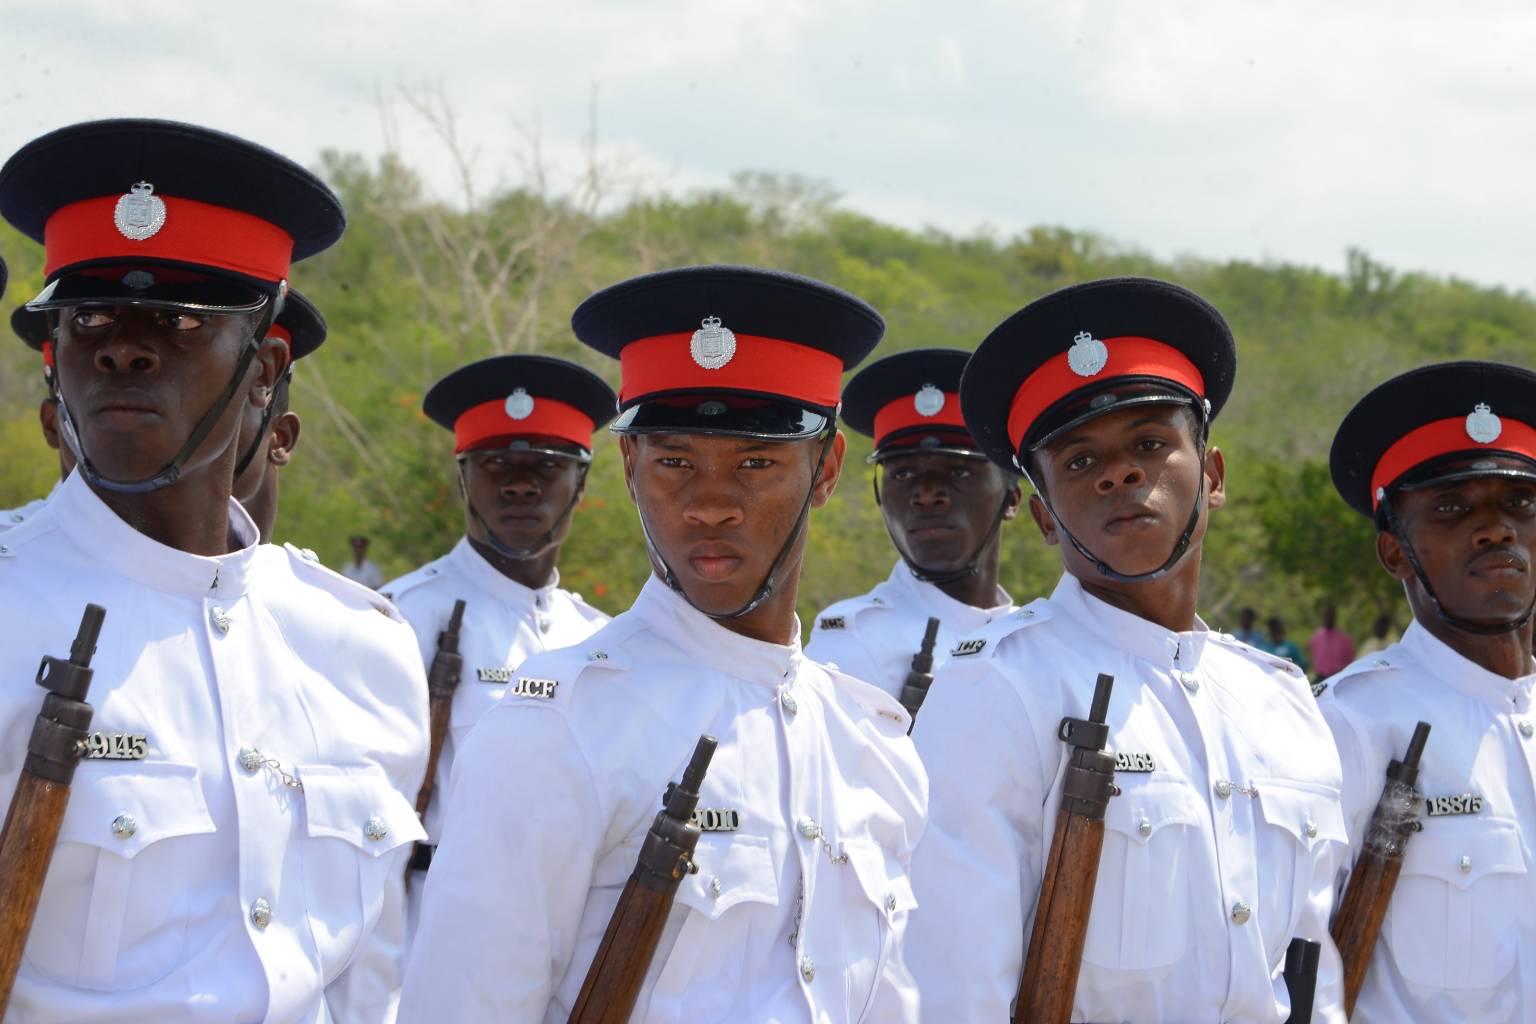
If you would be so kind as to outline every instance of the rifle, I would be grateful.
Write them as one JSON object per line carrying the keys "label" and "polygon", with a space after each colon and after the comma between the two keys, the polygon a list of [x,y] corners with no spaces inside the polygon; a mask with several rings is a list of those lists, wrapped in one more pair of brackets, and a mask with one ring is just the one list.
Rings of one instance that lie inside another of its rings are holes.
{"label": "rifle", "polygon": [[1310,1024],[1312,1019],[1321,946],[1319,942],[1295,937],[1288,946],[1283,973],[1290,999],[1290,1013],[1286,1024]]}
{"label": "rifle", "polygon": [[[424,820],[434,787],[436,769],[449,726],[453,696],[461,680],[463,659],[459,651],[459,636],[466,604],[464,600],[456,599],[447,627],[438,634],[438,644],[428,675],[430,745],[425,775],[416,799],[416,813]],[[408,880],[412,871],[425,871],[431,863],[433,848],[430,843],[417,841],[405,868]]]}
{"label": "rifle", "polygon": [[1072,748],[1065,775],[1061,801],[1014,1009],[1013,1024],[1066,1024],[1070,1019],[1087,932],[1104,834],[1104,817],[1109,800],[1120,792],[1113,782],[1115,758],[1105,751],[1109,731],[1106,721],[1114,677],[1100,673],[1087,719],[1062,718],[1057,736]]}
{"label": "rifle", "polygon": [[67,660],[44,655],[35,682],[48,691],[33,727],[25,759],[0,834],[0,947],[0,1018],[5,1015],[24,948],[36,911],[67,805],[75,767],[84,755],[93,711],[84,700],[94,673],[90,666],[106,611],[98,605],[88,603]]}
{"label": "rifle", "polygon": [[1353,867],[1330,931],[1342,959],[1345,1015],[1351,1015],[1364,980],[1381,927],[1403,864],[1407,841],[1423,827],[1418,817],[1424,798],[1415,788],[1422,754],[1431,726],[1421,720],[1416,726],[1402,760],[1393,759],[1386,771],[1386,783],[1365,835],[1362,851]]}
{"label": "rifle", "polygon": [[569,1024],[625,1024],[631,1016],[683,876],[699,871],[692,858],[702,831],[691,821],[700,797],[700,788],[716,747],[716,739],[706,734],[700,738],[680,783],[669,783],[660,812],[655,817],[641,849],[637,863],[618,902],[570,1014]]}
{"label": "rifle", "polygon": [[933,679],[933,654],[941,621],[936,617],[930,617],[927,621],[925,632],[919,651],[913,656],[911,667],[901,690],[899,701],[908,712],[910,720],[908,734],[912,732],[917,714],[925,700]]}

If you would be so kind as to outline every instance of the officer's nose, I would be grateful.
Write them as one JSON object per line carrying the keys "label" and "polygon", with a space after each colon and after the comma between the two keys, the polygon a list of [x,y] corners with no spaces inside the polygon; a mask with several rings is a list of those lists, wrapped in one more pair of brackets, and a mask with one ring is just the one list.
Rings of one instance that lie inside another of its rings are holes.
{"label": "officer's nose", "polygon": [[160,367],[160,358],[154,348],[139,341],[136,333],[119,327],[107,341],[99,345],[95,354],[94,363],[98,371],[107,374],[130,372],[145,373],[156,373]]}
{"label": "officer's nose", "polygon": [[1105,463],[1103,470],[1096,483],[1097,492],[1107,494],[1119,487],[1133,487],[1142,484],[1146,479],[1146,475],[1141,467],[1131,462],[1120,460],[1113,460]]}
{"label": "officer's nose", "polygon": [[941,481],[933,478],[923,478],[918,481],[912,492],[911,503],[913,507],[919,509],[942,508],[948,507],[950,503],[950,496],[948,487]]}
{"label": "officer's nose", "polygon": [[503,497],[510,498],[516,498],[535,499],[541,496],[542,491],[536,480],[530,475],[514,474],[503,481],[500,490]]}
{"label": "officer's nose", "polygon": [[1509,545],[1516,542],[1517,532],[1509,517],[1502,508],[1490,510],[1480,518],[1474,529],[1473,542],[1476,547]]}
{"label": "officer's nose", "polygon": [[730,488],[711,484],[705,481],[695,488],[684,506],[684,520],[691,525],[712,528],[738,525],[743,521],[744,515],[741,505]]}

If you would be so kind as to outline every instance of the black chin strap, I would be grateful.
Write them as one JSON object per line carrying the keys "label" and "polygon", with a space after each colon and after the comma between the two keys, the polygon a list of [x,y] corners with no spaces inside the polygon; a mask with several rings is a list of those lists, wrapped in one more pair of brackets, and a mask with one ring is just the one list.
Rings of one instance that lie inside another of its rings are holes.
{"label": "black chin strap", "polygon": [[[272,395],[264,408],[258,429],[250,444],[237,463],[234,473],[234,479],[238,481],[249,467],[269,430],[275,404],[276,389],[280,384],[273,388]],[[291,361],[283,376],[290,381],[293,367]]]}
{"label": "black chin strap", "polygon": [[528,561],[545,553],[552,544],[557,532],[573,512],[583,493],[590,463],[583,463],[580,468],[579,477],[571,499],[550,527],[528,548],[513,548],[501,541],[475,506],[463,476],[463,462],[458,465],[462,493],[469,513],[485,533],[487,544],[499,555],[512,561]]}
{"label": "black chin strap", "polygon": [[835,425],[826,431],[810,485],[794,525],[753,597],[738,609],[728,613],[713,613],[700,608],[691,600],[655,544],[639,503],[637,509],[645,540],[653,558],[664,570],[664,582],[694,609],[716,621],[736,619],[755,610],[773,595],[777,582],[776,578],[795,543],[801,535],[806,525],[811,504],[822,468],[836,435]]}
{"label": "black chin strap", "polygon": [[[62,384],[58,385],[59,434],[74,454],[78,470],[90,485],[115,493],[130,494],[148,493],[175,484],[179,479],[185,464],[215,427],[238,391],[246,373],[270,327],[281,307],[278,301],[268,300],[258,330],[246,338],[234,371],[222,391],[169,463],[150,478],[137,481],[117,481],[106,478],[97,470],[85,451],[73,417],[63,397]],[[57,379],[59,367],[56,359],[54,372]]]}
{"label": "black chin strap", "polygon": [[[1010,487],[1004,495],[984,537],[961,566],[952,570],[930,569],[921,565],[903,548],[889,522],[882,517],[893,546],[914,577],[920,581],[941,586],[979,573],[981,557],[999,532],[1013,495],[1013,491]],[[877,507],[883,507],[877,472],[872,482]]]}
{"label": "black chin strap", "polygon": [[1503,623],[1485,624],[1459,618],[1446,611],[1434,590],[1391,500],[1390,494],[1383,494],[1377,507],[1385,519],[1389,530],[1400,544],[1425,594],[1433,606],[1437,619],[1452,628],[1468,633],[1485,636],[1501,635],[1521,629],[1530,622],[1536,610],[1536,597],[1517,618]]}
{"label": "black chin strap", "polygon": [[[1058,530],[1065,536],[1079,554],[1090,562],[1103,577],[1116,582],[1125,583],[1147,582],[1160,578],[1172,570],[1188,551],[1198,524],[1204,497],[1204,467],[1202,458],[1198,487],[1193,507],[1182,533],[1169,556],[1158,568],[1145,573],[1127,574],[1119,572],[1090,551],[1067,527],[1061,517],[1057,516],[1051,504],[1046,490],[1036,485],[1037,494],[1057,525]],[[1201,448],[1203,453],[1209,429],[1209,418],[1202,402],[1191,405],[1200,419]],[[1021,468],[1028,461],[1020,459]]]}

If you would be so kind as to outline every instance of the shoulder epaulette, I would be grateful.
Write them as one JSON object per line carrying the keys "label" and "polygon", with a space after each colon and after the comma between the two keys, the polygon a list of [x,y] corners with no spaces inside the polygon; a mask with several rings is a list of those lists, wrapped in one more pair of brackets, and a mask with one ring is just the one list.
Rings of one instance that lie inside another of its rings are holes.
{"label": "shoulder epaulette", "polygon": [[389,600],[397,601],[409,591],[440,576],[441,572],[440,564],[444,558],[438,558],[380,587],[380,593]]}
{"label": "shoulder epaulette", "polygon": [[318,561],[306,555],[305,550],[286,542],[282,549],[286,554],[289,567],[295,577],[316,585],[338,597],[355,603],[361,607],[370,607],[394,621],[405,624],[405,620],[391,602],[390,598],[348,578],[328,568]]}
{"label": "shoulder epaulette", "polygon": [[813,627],[814,631],[843,630],[848,628],[859,613],[874,608],[884,608],[889,607],[871,592],[865,594],[843,599],[828,606],[817,616]]}
{"label": "shoulder epaulette", "polygon": [[1290,660],[1238,640],[1235,636],[1225,633],[1219,633],[1213,630],[1209,634],[1210,639],[1254,662],[1266,668],[1281,671],[1288,675],[1305,681],[1305,674],[1299,666]]}
{"label": "shoulder epaulette", "polygon": [[1368,675],[1394,671],[1402,667],[1403,658],[1388,651],[1379,651],[1358,659],[1321,683],[1314,685],[1314,695],[1321,697],[1323,692],[1330,689],[1337,690],[1339,686]]}
{"label": "shoulder epaulette", "polygon": [[1003,640],[1020,631],[1042,622],[1048,621],[1052,616],[1051,609],[1045,599],[1039,599],[997,619],[977,630],[957,643],[948,653],[951,659],[989,658]]}
{"label": "shoulder epaulette", "polygon": [[849,695],[856,704],[892,735],[906,735],[911,723],[910,715],[898,700],[882,689],[868,682],[845,673],[833,666],[822,664],[821,668],[825,671],[835,686]]}

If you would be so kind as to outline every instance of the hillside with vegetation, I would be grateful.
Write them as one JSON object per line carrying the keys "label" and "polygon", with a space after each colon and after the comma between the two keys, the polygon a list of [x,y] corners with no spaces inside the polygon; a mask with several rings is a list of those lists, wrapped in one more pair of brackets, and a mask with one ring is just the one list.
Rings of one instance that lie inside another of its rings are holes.
{"label": "hillside with vegetation", "polygon": [[[1403,621],[1400,592],[1375,565],[1369,525],[1344,507],[1328,483],[1325,461],[1332,432],[1353,401],[1378,381],[1417,364],[1452,358],[1488,358],[1530,365],[1536,352],[1536,305],[1524,294],[1392,269],[1355,250],[1341,273],[1284,264],[1155,259],[1131,245],[1060,227],[1041,226],[1011,237],[906,230],[851,211],[816,183],[746,173],[726,189],[681,195],[606,192],[597,173],[561,191],[542,184],[448,203],[432,198],[402,161],[330,154],[319,169],[347,204],[351,227],[338,247],[296,268],[294,284],[320,306],[331,325],[328,343],[297,369],[292,402],[304,421],[301,445],[282,477],[278,538],[313,548],[333,566],[346,558],[349,534],[369,534],[374,557],[391,577],[445,551],[463,529],[449,437],[420,414],[421,395],[437,378],[468,361],[503,352],[540,352],[578,360],[617,384],[617,365],[575,343],[568,314],[587,293],[629,275],[688,263],[739,262],[787,269],[827,280],[872,302],[889,322],[881,353],[922,346],[973,347],[1001,318],[1053,288],[1103,276],[1140,273],[1169,279],[1197,290],[1225,313],[1239,341],[1236,391],[1212,435],[1228,456],[1230,503],[1216,515],[1207,551],[1202,610],[1213,623],[1230,625],[1242,604],[1287,617],[1295,637],[1314,624],[1317,602],[1332,598],[1357,637],[1381,608]],[[604,434],[561,566],[563,582],[611,612],[625,607],[647,575],[648,565],[611,436]],[[889,571],[894,556],[871,496],[866,440],[850,435],[850,456],[834,502],[815,516],[799,606],[804,621],[830,601],[862,591]],[[35,355],[13,339],[0,353],[0,509],[44,494],[58,468],[36,425],[42,383]],[[1005,534],[1004,585],[1025,601],[1052,587],[1060,560],[1022,517]],[[0,252],[13,269],[6,310],[41,287],[41,252],[7,227],[0,226]]]}

